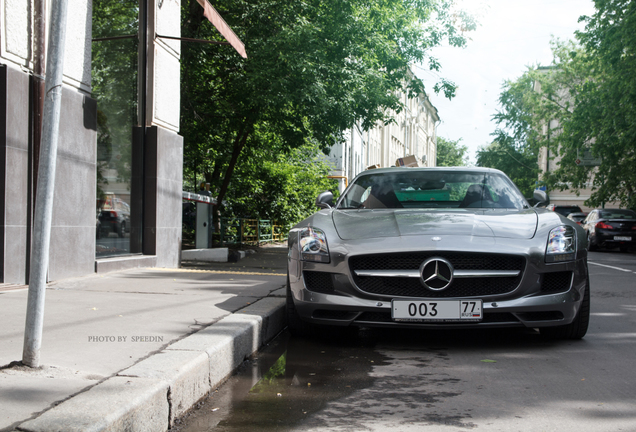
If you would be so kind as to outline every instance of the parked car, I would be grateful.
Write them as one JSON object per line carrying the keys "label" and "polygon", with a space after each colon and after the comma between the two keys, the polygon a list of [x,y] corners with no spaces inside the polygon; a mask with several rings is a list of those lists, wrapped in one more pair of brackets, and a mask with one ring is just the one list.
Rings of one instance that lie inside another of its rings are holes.
{"label": "parked car", "polygon": [[102,236],[107,236],[111,233],[115,233],[120,237],[124,237],[125,233],[130,233],[130,205],[112,193],[106,193],[104,198],[99,203],[99,227],[98,229]]}
{"label": "parked car", "polygon": [[582,213],[582,211],[580,207],[575,205],[560,205],[550,204],[545,208],[548,210],[554,211],[567,217],[570,213]]}
{"label": "parked car", "polygon": [[582,221],[586,218],[587,214],[588,213],[580,212],[574,212],[567,215],[567,218],[575,222],[580,225],[581,225]]}
{"label": "parked car", "polygon": [[633,210],[621,209],[596,209],[591,211],[582,224],[588,238],[589,250],[595,250],[600,247],[610,248],[614,248],[618,247],[623,253],[636,247],[636,214]]}
{"label": "parked car", "polygon": [[[539,328],[541,333],[553,337],[579,339],[586,334],[589,318],[590,292],[585,231],[574,222],[554,212],[531,207],[510,179],[501,171],[483,168],[388,168],[368,170],[357,176],[334,205],[332,192],[326,191],[317,196],[316,204],[321,210],[294,226],[288,238],[287,314],[289,328],[294,335],[312,333],[316,325],[436,328],[489,328],[500,327]],[[535,191],[535,197],[541,204],[549,201],[544,191]]]}

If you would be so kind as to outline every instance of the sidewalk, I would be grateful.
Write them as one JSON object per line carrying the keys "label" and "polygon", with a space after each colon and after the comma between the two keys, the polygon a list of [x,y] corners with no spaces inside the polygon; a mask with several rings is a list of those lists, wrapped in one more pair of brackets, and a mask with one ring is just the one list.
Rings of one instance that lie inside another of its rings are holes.
{"label": "sidewalk", "polygon": [[[0,431],[165,431],[180,416],[209,391],[215,388],[247,357],[284,328],[286,247],[263,247],[235,263],[185,263],[182,269],[141,269],[60,281],[47,287],[41,361],[42,367],[34,370],[20,365],[0,369]],[[27,289],[0,291],[0,368],[22,359]]]}

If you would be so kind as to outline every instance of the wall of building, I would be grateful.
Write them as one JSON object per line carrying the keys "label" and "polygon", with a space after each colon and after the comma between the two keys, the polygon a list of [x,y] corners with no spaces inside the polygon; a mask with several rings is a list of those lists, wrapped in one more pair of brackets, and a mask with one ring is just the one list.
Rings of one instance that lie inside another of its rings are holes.
{"label": "wall of building", "polygon": [[[338,143],[332,147],[327,160],[334,166],[331,175],[344,176],[350,181],[358,174],[370,166],[377,165],[381,167],[395,166],[397,159],[414,154],[420,166],[435,166],[436,156],[436,137],[435,124],[439,119],[436,108],[432,105],[425,94],[409,100],[404,93],[400,96],[404,102],[405,109],[398,113],[391,113],[394,121],[386,125],[380,122],[368,131],[363,131],[360,125],[356,124],[345,132],[345,137],[342,143]],[[339,186],[340,191],[344,191],[345,181],[341,180]]]}
{"label": "wall of building", "polygon": [[[67,24],[62,101],[50,249],[49,281],[94,273],[99,265],[95,258],[96,236],[96,209],[97,103],[91,96],[92,0],[69,0],[69,15]],[[151,259],[145,261],[164,267],[176,267],[180,264],[183,139],[179,135],[180,41],[154,40],[154,33],[179,37],[180,21],[180,2],[176,0],[149,1],[148,83],[146,113],[147,136],[144,141],[146,158],[132,168],[143,173],[133,174],[133,184],[143,185],[145,198],[144,203],[143,250],[130,252],[142,252]],[[0,0],[0,114],[0,274],[0,283],[24,284],[28,282],[30,242],[34,194],[32,126],[32,81],[35,49],[33,39],[34,13],[32,0]],[[135,267],[139,265],[138,255],[118,258],[116,268]],[[106,262],[101,268],[115,269]],[[134,149],[140,156],[141,146]],[[46,10],[50,14],[50,1]]]}
{"label": "wall of building", "polygon": [[[94,272],[95,224],[95,171],[96,107],[90,96],[91,1],[69,0],[69,15],[65,48],[63,87],[61,106],[60,132],[56,170],[56,183],[51,234],[49,276],[51,280]],[[5,200],[1,221],[3,257],[1,281],[5,283],[25,284],[28,279],[30,244],[30,232],[35,191],[33,147],[31,138],[32,124],[31,98],[32,72],[36,48],[33,42],[33,2],[28,0],[3,0],[0,4],[2,26],[0,32],[0,61],[5,71],[2,84],[4,90],[2,121],[6,127],[0,138],[0,152],[4,153],[3,169],[0,192]]]}

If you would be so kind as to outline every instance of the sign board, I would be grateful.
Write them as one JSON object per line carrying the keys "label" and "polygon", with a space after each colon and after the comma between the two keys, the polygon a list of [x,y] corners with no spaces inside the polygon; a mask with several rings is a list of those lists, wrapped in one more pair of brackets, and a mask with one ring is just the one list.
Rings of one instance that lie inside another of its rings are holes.
{"label": "sign board", "polygon": [[574,162],[579,166],[600,166],[603,159],[594,157],[589,149],[584,150],[577,150],[577,158]]}

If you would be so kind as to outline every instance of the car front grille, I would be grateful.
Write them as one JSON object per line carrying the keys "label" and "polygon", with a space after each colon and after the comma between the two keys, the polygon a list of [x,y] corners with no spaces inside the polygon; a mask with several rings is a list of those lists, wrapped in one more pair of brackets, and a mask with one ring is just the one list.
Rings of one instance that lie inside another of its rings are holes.
{"label": "car front grille", "polygon": [[[479,254],[434,251],[426,252],[362,255],[351,257],[349,263],[352,276],[357,287],[364,292],[378,295],[395,297],[436,298],[463,297],[474,297],[500,295],[514,291],[521,281],[525,267],[525,258],[520,256],[497,254]],[[419,277],[358,276],[356,270],[418,270],[423,261],[433,257],[440,257],[449,261],[456,270],[519,271],[518,275],[510,277],[483,277],[455,278],[450,286],[444,290],[436,291],[428,289],[422,285]]]}

